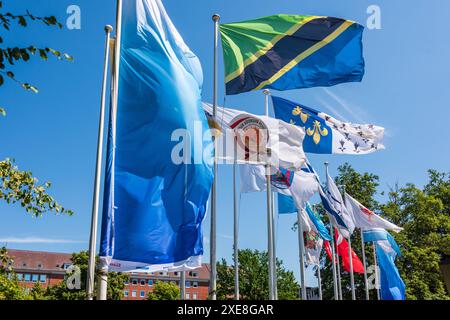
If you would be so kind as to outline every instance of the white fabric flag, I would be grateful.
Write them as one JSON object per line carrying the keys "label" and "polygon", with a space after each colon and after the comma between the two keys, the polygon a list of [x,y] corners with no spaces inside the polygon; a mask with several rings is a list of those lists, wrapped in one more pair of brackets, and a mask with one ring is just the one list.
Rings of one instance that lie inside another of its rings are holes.
{"label": "white fabric flag", "polygon": [[309,232],[305,232],[305,247],[306,263],[310,265],[319,265],[320,263],[320,258],[323,246],[323,239],[321,239],[319,235],[316,231],[312,230]]}
{"label": "white fabric flag", "polygon": [[326,195],[329,200],[330,204],[337,213],[339,213],[347,227],[345,230],[341,225],[336,225],[336,226],[345,238],[349,238],[353,234],[355,227],[354,219],[352,216],[351,212],[348,211],[345,205],[341,194],[333,179],[329,174],[327,169],[327,193]]}
{"label": "white fabric flag", "polygon": [[369,230],[373,229],[378,228],[394,231],[398,233],[404,229],[384,219],[370,210],[368,209],[348,194],[345,194],[347,211],[350,212],[354,219],[355,226],[363,230]]}
{"label": "white fabric flag", "polygon": [[[301,168],[306,162],[306,158],[303,148],[303,141],[305,136],[305,132],[302,128],[284,122],[280,120],[264,116],[258,116],[242,111],[225,108],[218,108],[218,113],[216,119],[212,119],[213,109],[211,105],[203,102],[203,107],[214,128],[220,129],[222,133],[218,139],[218,146],[217,155],[219,160],[232,164],[236,156],[238,164],[269,164],[274,167],[297,170]],[[270,157],[267,151],[268,148],[270,151]],[[236,144],[237,150],[234,149]]]}
{"label": "white fabric flag", "polygon": [[[304,231],[311,231],[311,226],[307,215],[304,211],[306,204],[314,194],[318,192],[319,188],[319,184],[314,174],[305,172],[301,170],[296,172],[279,169],[281,170],[272,169],[271,176],[271,186],[273,191],[293,198],[295,205],[301,212],[301,216],[303,223]],[[266,170],[264,166],[258,165],[240,165],[241,188],[241,192],[244,193],[261,192],[266,191],[267,185]]]}

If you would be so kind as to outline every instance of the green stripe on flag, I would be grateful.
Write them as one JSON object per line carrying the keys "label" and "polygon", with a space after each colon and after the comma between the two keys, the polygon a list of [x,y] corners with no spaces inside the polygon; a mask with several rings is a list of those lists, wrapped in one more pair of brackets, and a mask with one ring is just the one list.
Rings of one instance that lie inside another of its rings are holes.
{"label": "green stripe on flag", "polygon": [[322,18],[318,16],[294,15],[281,14],[243,22],[220,25],[224,55],[226,78],[226,83],[241,75],[245,68],[267,52],[279,41],[287,35],[291,35],[297,31],[305,24],[316,18]]}

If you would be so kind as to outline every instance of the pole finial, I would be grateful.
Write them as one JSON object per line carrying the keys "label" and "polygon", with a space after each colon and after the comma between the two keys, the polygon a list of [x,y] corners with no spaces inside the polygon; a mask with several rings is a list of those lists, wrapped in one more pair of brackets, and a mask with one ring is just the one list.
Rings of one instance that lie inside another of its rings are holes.
{"label": "pole finial", "polygon": [[329,162],[326,162],[324,163],[327,168],[329,166]]}
{"label": "pole finial", "polygon": [[213,15],[212,18],[213,21],[216,22],[220,21],[220,15],[216,13],[216,14]]}
{"label": "pole finial", "polygon": [[266,89],[262,92],[266,95],[270,95],[270,90]]}
{"label": "pole finial", "polygon": [[106,33],[111,33],[113,31],[113,27],[110,25],[106,25],[104,29]]}

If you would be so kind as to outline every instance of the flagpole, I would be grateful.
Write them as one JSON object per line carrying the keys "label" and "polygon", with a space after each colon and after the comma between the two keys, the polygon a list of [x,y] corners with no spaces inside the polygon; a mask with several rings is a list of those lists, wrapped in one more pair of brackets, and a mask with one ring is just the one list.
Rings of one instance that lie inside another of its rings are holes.
{"label": "flagpole", "polygon": [[[116,34],[114,46],[114,54],[112,80],[111,101],[112,99],[110,114],[112,128],[111,126],[113,140],[112,145],[113,145],[112,160],[112,171],[111,188],[113,196],[112,197],[112,206],[111,210],[114,211],[114,201],[115,167],[115,149],[117,110],[118,106],[119,84],[120,57],[121,49],[122,14],[122,0],[117,0],[116,19]],[[107,273],[101,270],[100,276],[100,283],[98,295],[98,300],[107,300],[107,286],[108,282]]]}
{"label": "flagpole", "polygon": [[180,296],[181,300],[185,300],[186,298],[186,275],[185,271],[181,271],[180,274]]}
{"label": "flagpole", "polygon": [[323,300],[322,282],[321,279],[321,272],[320,259],[319,257],[319,262],[317,266],[318,266],[318,280],[319,296],[319,300]]}
{"label": "flagpole", "polygon": [[274,219],[274,229],[273,227],[274,232],[273,236],[274,240],[274,263],[273,261],[274,267],[274,290],[275,300],[278,300],[278,289],[277,282],[278,284],[277,273],[277,265],[276,261],[277,257],[277,249],[276,245],[277,243],[276,230],[278,230],[277,223],[275,223],[277,215],[276,207],[275,202],[275,197],[276,193],[272,191],[272,211]]}
{"label": "flagpole", "polygon": [[339,300],[343,300],[342,288],[341,273],[340,264],[339,251],[337,247],[338,245],[336,242],[336,249],[337,267],[337,272],[338,286]]}
{"label": "flagpole", "polygon": [[[336,257],[336,247],[334,233],[334,228],[332,223],[330,221],[330,232],[332,240],[331,239],[332,258],[333,278],[334,288],[334,292],[335,300],[339,300],[339,295],[338,291],[337,278]],[[328,162],[325,162],[325,167],[327,173],[329,164]]]}
{"label": "flagpole", "polygon": [[268,236],[268,273],[269,279],[268,277],[269,283],[269,300],[275,300],[274,283],[274,256],[273,247],[274,249],[273,242],[273,226],[272,209],[271,184],[270,165],[266,164],[267,194],[267,224],[268,230],[267,228]]}
{"label": "flagpole", "polygon": [[234,212],[234,274],[235,296],[235,300],[240,300],[239,285],[239,254],[238,239],[239,225],[238,204],[237,181],[237,140],[235,137],[234,144],[234,150],[235,150],[234,154],[233,177],[233,190]]}
{"label": "flagpole", "polygon": [[302,300],[307,300],[307,296],[305,282],[305,261],[304,257],[305,249],[304,244],[303,229],[303,225],[301,215],[301,210],[298,210],[297,214],[298,224],[298,230],[299,252],[300,271],[301,283],[301,292]]}
{"label": "flagpole", "polygon": [[365,245],[363,231],[364,230],[360,229],[361,238],[362,254],[363,259],[364,275],[365,290],[366,300],[370,300],[368,284],[367,273],[366,260]]}
{"label": "flagpole", "polygon": [[380,276],[378,272],[378,266],[376,252],[376,248],[375,243],[372,244],[373,248],[374,260],[375,269],[375,273],[376,281],[375,280],[377,295],[377,300],[381,300],[379,285],[380,283],[379,278],[380,280]]}
{"label": "flagpole", "polygon": [[[210,296],[211,300],[217,300],[217,259],[216,255],[217,235],[217,180],[218,168],[217,153],[216,151],[218,146],[216,138],[214,140],[214,177],[211,194],[211,218],[210,241],[210,261],[211,269],[210,292]],[[214,14],[212,18],[214,25],[214,61],[213,84],[213,116],[215,120],[217,116],[218,102],[218,52],[219,30],[219,25],[220,17],[218,14]]]}
{"label": "flagpole", "polygon": [[352,255],[351,236],[351,234],[348,239],[348,252],[349,256],[350,272],[351,289],[352,295],[352,300],[356,300],[355,284],[354,279],[353,257]]}
{"label": "flagpole", "polygon": [[[274,203],[273,194],[270,189],[270,195],[268,192],[266,197],[270,197],[270,208],[268,208],[268,220],[272,220],[268,228],[270,233],[268,241],[269,253],[269,257],[271,257],[271,263],[269,263],[269,273],[270,275],[269,280],[271,283],[273,297],[272,301],[277,299],[277,288],[276,290],[277,284],[276,265],[275,232],[274,209],[273,205]],[[269,102],[270,90],[266,89],[262,92],[265,96],[265,115],[269,118]],[[270,175],[268,175],[268,186],[270,183]]]}
{"label": "flagpole", "polygon": [[[353,258],[352,253],[351,238],[351,234],[349,234],[348,243],[348,255],[349,259],[350,275],[351,290],[352,296],[352,300],[356,300],[355,284],[354,279],[354,275]],[[346,187],[344,184],[343,188],[343,192],[344,196],[343,200],[344,202],[344,206],[346,203]]]}
{"label": "flagpole", "polygon": [[101,177],[102,160],[103,152],[104,128],[105,119],[106,99],[107,86],[108,70],[110,54],[110,40],[113,27],[107,24],[104,29],[106,34],[105,39],[105,51],[103,75],[100,109],[97,151],[93,199],[90,236],[89,255],[88,269],[87,296],[88,300],[93,300],[94,296],[95,277],[96,265],[97,233],[98,227],[99,205]]}

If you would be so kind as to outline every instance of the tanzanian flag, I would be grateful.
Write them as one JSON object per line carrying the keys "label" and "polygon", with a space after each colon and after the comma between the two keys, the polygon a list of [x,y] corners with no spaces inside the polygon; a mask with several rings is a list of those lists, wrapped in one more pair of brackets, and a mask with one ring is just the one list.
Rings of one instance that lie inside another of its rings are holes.
{"label": "tanzanian flag", "polygon": [[322,86],[331,86],[346,82],[360,82],[363,78],[365,65],[363,56],[362,43],[363,26],[351,21],[329,17],[281,14],[248,21],[221,25],[220,29],[224,54],[226,91],[228,95],[263,89],[284,90]]}

